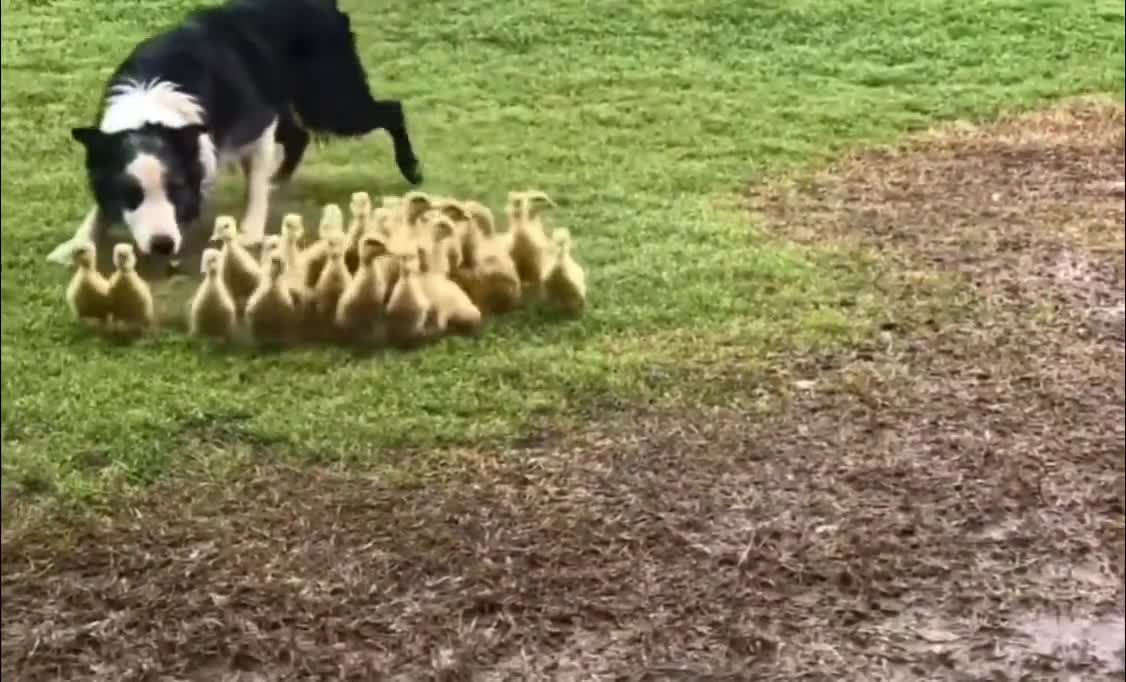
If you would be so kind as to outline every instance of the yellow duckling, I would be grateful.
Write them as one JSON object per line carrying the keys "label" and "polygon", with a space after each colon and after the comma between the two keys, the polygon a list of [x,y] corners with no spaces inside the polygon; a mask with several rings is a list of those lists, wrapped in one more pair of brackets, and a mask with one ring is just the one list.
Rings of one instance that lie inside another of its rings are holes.
{"label": "yellow duckling", "polygon": [[286,261],[287,272],[290,277],[303,283],[302,263],[300,258],[301,248],[300,241],[304,235],[304,227],[303,216],[297,212],[284,215],[280,233],[281,237],[282,253]]}
{"label": "yellow duckling", "polygon": [[[414,240],[402,220],[402,212],[397,208],[393,209],[380,207],[372,211],[373,233],[383,241],[388,253],[403,253],[408,252],[414,247]],[[381,271],[387,297],[389,296],[398,280],[399,274],[399,262],[396,257],[377,258],[376,265]]]}
{"label": "yellow duckling", "polygon": [[448,198],[435,203],[434,210],[448,218],[453,225],[462,250],[465,248],[464,243],[468,240],[471,227],[471,219],[465,203],[456,199]]}
{"label": "yellow duckling", "polygon": [[358,250],[360,241],[370,228],[372,208],[370,195],[366,192],[360,191],[351,194],[350,211],[351,217],[345,247],[345,259],[349,272],[354,272],[358,266],[359,258]]}
{"label": "yellow duckling", "polygon": [[360,338],[371,337],[385,309],[385,301],[387,297],[386,286],[381,269],[377,261],[386,259],[387,250],[384,242],[377,235],[368,235],[361,239],[359,253],[359,263],[357,271],[339,300],[335,316],[335,324],[338,329],[351,336]]}
{"label": "yellow duckling", "polygon": [[426,218],[428,231],[434,240],[428,249],[426,242],[419,242],[418,248],[427,250],[429,268],[448,278],[462,263],[462,251],[460,235],[457,225],[447,215],[437,212],[433,212]]}
{"label": "yellow duckling", "polygon": [[460,228],[465,226],[469,220],[469,216],[464,203],[454,198],[443,198],[434,202],[432,208],[437,211],[448,217]]}
{"label": "yellow duckling", "polygon": [[257,262],[238,238],[237,224],[233,216],[217,216],[211,241],[221,241],[220,275],[231,294],[237,299],[245,299],[254,291],[258,283],[260,269]]}
{"label": "yellow duckling", "polygon": [[220,276],[221,251],[217,249],[207,248],[201,254],[201,269],[203,279],[191,302],[189,310],[189,330],[192,335],[227,339],[234,335],[237,319],[235,301]]}
{"label": "yellow duckling", "polygon": [[539,208],[547,201],[551,207],[555,205],[543,192],[510,192],[506,209],[509,226],[508,240],[510,253],[516,266],[522,285],[526,286],[538,286],[545,264],[550,244],[538,215]]}
{"label": "yellow duckling", "polygon": [[463,243],[462,264],[452,276],[484,313],[492,315],[503,315],[517,309],[521,305],[522,287],[518,272],[504,240],[497,236],[492,211],[485,206],[476,202],[465,202],[471,218],[470,238]]}
{"label": "yellow duckling", "polygon": [[572,241],[570,232],[565,228],[556,228],[551,235],[554,248],[554,259],[545,271],[542,286],[547,300],[572,315],[578,315],[584,310],[586,301],[586,286],[584,269],[571,257]]}
{"label": "yellow duckling", "polygon": [[247,301],[246,314],[250,330],[255,338],[269,342],[284,342],[292,339],[300,319],[300,312],[295,304],[287,278],[285,257],[280,250],[275,249],[268,257],[267,266],[262,272],[258,285]]}
{"label": "yellow duckling", "polygon": [[404,195],[399,204],[401,208],[403,221],[407,227],[413,228],[421,216],[432,208],[432,199],[427,193],[417,190],[411,190]]}
{"label": "yellow duckling", "polygon": [[75,270],[66,290],[66,298],[69,308],[76,319],[86,323],[100,324],[104,323],[109,312],[108,289],[109,283],[96,269],[96,246],[88,241],[79,244],[73,248],[71,257]]}
{"label": "yellow duckling", "polygon": [[400,213],[394,209],[382,207],[377,207],[372,211],[371,218],[371,227],[376,235],[385,240],[390,239],[396,235],[396,233],[401,226],[399,222]]}
{"label": "yellow duckling", "polygon": [[327,240],[327,261],[313,290],[312,297],[315,317],[319,320],[330,322],[334,319],[340,298],[350,285],[352,277],[345,260],[344,243],[337,237],[331,237]]}
{"label": "yellow duckling", "polygon": [[[433,254],[420,245],[418,251],[419,255],[420,277],[423,294],[431,302],[434,327],[439,334],[448,330],[465,334],[475,334],[479,332],[482,324],[482,315],[480,310],[462,288],[447,277],[440,267],[435,267],[437,261],[445,260],[446,253]],[[455,241],[452,236],[442,240],[454,245]]]}
{"label": "yellow duckling", "polygon": [[466,221],[461,236],[462,257],[464,262],[469,265],[475,264],[478,259],[478,251],[495,243],[501,237],[497,233],[495,217],[491,209],[477,201],[471,200],[461,204],[466,214]]}
{"label": "yellow duckling", "polygon": [[338,204],[329,203],[323,207],[318,232],[318,239],[301,252],[300,258],[305,278],[305,287],[314,288],[327,259],[328,238],[335,237],[342,243],[345,237],[343,213]]}
{"label": "yellow duckling", "polygon": [[426,324],[431,316],[432,307],[422,287],[418,253],[395,254],[399,262],[399,278],[388,300],[386,307],[386,319],[389,339],[397,345],[415,345],[426,338]]}
{"label": "yellow duckling", "polygon": [[110,278],[107,287],[107,300],[109,313],[112,318],[114,326],[123,331],[143,331],[151,329],[155,324],[155,310],[151,291],[147,283],[135,272],[136,258],[134,247],[131,243],[117,243],[113,250],[113,260],[116,270]]}

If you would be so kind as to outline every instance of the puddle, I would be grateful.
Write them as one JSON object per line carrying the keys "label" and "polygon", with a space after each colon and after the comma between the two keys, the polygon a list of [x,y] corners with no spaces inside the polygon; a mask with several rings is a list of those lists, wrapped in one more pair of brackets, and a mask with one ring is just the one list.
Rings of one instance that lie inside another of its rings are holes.
{"label": "puddle", "polygon": [[1039,616],[1016,623],[1014,628],[1028,639],[1028,647],[1033,653],[1044,656],[1071,658],[1072,654],[1086,654],[1102,665],[1107,673],[1126,672],[1126,618],[1118,617],[1101,620],[1078,619],[1069,617]]}

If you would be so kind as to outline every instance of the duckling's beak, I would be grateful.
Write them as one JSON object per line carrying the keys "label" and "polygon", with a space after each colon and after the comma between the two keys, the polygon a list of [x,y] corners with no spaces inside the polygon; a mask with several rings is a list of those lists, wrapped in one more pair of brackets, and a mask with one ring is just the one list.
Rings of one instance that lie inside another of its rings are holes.
{"label": "duckling's beak", "polygon": [[527,196],[529,202],[534,205],[538,203],[544,205],[556,208],[558,207],[555,201],[545,194],[543,193],[534,193]]}

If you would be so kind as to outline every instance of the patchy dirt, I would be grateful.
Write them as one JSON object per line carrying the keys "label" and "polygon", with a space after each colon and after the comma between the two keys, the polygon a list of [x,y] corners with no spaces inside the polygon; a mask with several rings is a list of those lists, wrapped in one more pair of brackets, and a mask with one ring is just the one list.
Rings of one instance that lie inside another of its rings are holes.
{"label": "patchy dirt", "polygon": [[[395,489],[360,477],[264,464],[234,480],[170,487],[110,519],[4,533],[2,672],[13,679],[182,680],[378,679],[421,680],[1122,679],[1126,493],[1123,237],[1123,122],[1122,106],[1083,101],[1047,114],[937,133],[893,151],[858,153],[803,188],[759,189],[754,200],[776,230],[795,238],[841,239],[886,253],[901,309],[881,339],[848,355],[794,359],[768,379],[786,407],[764,422],[728,410],[639,413],[510,453],[461,453],[462,470],[424,489]],[[974,302],[937,317],[916,301],[915,275],[937,271],[971,286]]]}

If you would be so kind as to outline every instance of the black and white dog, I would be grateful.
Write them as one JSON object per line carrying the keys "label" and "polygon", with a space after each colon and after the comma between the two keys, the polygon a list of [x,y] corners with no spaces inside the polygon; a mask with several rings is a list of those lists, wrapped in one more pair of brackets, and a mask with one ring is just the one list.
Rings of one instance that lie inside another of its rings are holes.
{"label": "black and white dog", "polygon": [[420,164],[413,151],[400,101],[373,99],[356,47],[348,16],[338,9],[336,0],[231,0],[225,4],[196,11],[175,28],[141,42],[108,80],[98,126],[73,128],[71,136],[85,147],[87,176],[95,205],[73,237],[50,253],[49,260],[68,264],[73,245],[92,238],[102,226],[125,223],[141,253],[169,256],[179,253],[184,229],[198,221],[220,169],[232,161],[240,161],[247,181],[245,211],[240,230],[247,244],[259,243],[265,234],[271,183],[288,180],[299,164],[313,134],[355,137],[385,128],[392,138],[397,165],[408,183],[422,182]]}

